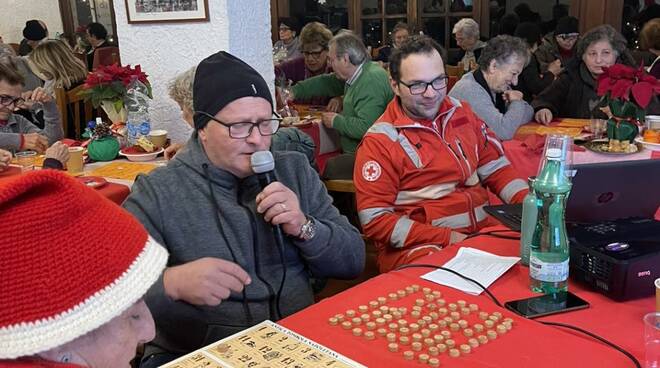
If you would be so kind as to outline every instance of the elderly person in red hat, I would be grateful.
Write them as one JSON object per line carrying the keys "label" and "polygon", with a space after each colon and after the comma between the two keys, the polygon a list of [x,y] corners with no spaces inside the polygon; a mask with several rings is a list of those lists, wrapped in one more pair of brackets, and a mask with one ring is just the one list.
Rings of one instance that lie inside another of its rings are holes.
{"label": "elderly person in red hat", "polygon": [[0,367],[129,367],[138,345],[152,339],[155,335],[154,320],[142,297],[159,278],[167,260],[168,252],[156,242],[135,219],[119,207],[65,174],[52,170],[42,170],[17,177],[0,185],[0,221],[3,225],[0,240],[0,360]]}

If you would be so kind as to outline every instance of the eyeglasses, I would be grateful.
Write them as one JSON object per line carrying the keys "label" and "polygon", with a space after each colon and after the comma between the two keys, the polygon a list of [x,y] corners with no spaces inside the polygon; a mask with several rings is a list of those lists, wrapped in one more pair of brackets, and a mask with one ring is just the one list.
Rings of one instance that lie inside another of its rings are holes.
{"label": "eyeglasses", "polygon": [[574,40],[578,38],[579,37],[579,33],[571,33],[569,34],[559,34],[558,37],[565,41],[568,40]]}
{"label": "eyeglasses", "polygon": [[25,101],[26,100],[20,97],[16,97],[9,95],[0,95],[0,103],[3,107],[7,107],[11,105],[16,106],[14,107],[22,105]]}
{"label": "eyeglasses", "polygon": [[228,128],[230,137],[236,139],[243,139],[249,137],[256,126],[261,136],[270,136],[275,134],[279,128],[282,120],[280,117],[254,122],[239,122],[228,124],[217,119],[213,116],[203,111],[196,111],[195,114],[200,114]]}
{"label": "eyeglasses", "polygon": [[311,57],[315,59],[318,59],[323,52],[327,50],[326,49],[322,49],[318,51],[303,51],[302,53],[304,57]]}
{"label": "eyeglasses", "polygon": [[419,95],[423,94],[427,91],[429,84],[434,90],[439,91],[447,87],[447,82],[448,78],[446,75],[442,75],[430,82],[419,82],[408,84],[400,80],[397,82],[402,84],[407,87],[412,95]]}

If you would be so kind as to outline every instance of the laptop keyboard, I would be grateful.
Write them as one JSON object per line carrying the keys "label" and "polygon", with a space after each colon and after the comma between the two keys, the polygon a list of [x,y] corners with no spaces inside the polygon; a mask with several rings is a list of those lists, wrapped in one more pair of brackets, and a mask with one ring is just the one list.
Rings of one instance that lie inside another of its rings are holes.
{"label": "laptop keyboard", "polygon": [[585,226],[585,230],[596,233],[602,235],[606,235],[611,234],[617,232],[617,227],[615,223],[608,222],[606,223],[600,223],[591,225],[587,225]]}

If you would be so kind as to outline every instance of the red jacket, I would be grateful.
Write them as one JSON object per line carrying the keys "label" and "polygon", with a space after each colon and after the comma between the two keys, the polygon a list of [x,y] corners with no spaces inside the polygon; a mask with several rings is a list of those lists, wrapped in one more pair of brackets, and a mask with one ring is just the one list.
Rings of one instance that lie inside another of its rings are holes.
{"label": "red jacket", "polygon": [[482,208],[489,203],[486,186],[506,203],[520,203],[527,192],[527,184],[518,177],[504,154],[501,144],[481,119],[476,116],[465,102],[447,96],[441,104],[439,113],[434,121],[415,122],[404,113],[397,97],[391,101],[383,114],[365,135],[357,151],[354,178],[359,216],[365,235],[377,244],[379,269],[384,272],[449,245],[451,229],[468,234],[495,223]]}

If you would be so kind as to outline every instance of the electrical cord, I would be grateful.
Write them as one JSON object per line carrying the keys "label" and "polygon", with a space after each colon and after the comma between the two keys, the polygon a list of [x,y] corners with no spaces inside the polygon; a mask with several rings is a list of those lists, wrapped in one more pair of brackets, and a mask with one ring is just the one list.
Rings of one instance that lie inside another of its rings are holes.
{"label": "electrical cord", "polygon": [[520,239],[520,235],[508,235],[510,236],[504,235],[500,235],[500,233],[519,233],[513,230],[507,229],[503,230],[493,230],[485,232],[478,232],[470,234],[469,233],[465,239],[466,240],[474,237],[481,236],[490,236],[505,239],[517,240]]}
{"label": "electrical cord", "polygon": [[[637,368],[641,368],[639,361],[631,354],[624,349],[609,341],[595,334],[581,328],[567,324],[555,322],[536,321],[544,325],[561,327],[571,329],[582,333],[597,340],[614,349],[620,352],[630,359]],[[427,268],[438,269],[446,271],[456,275],[464,279],[473,283],[482,289],[492,300],[498,307],[503,307],[499,300],[484,286],[479,282],[456,271],[440,266],[428,264],[405,264],[396,268],[394,271],[397,271],[409,268]],[[495,230],[492,232],[505,232],[502,230]]]}

